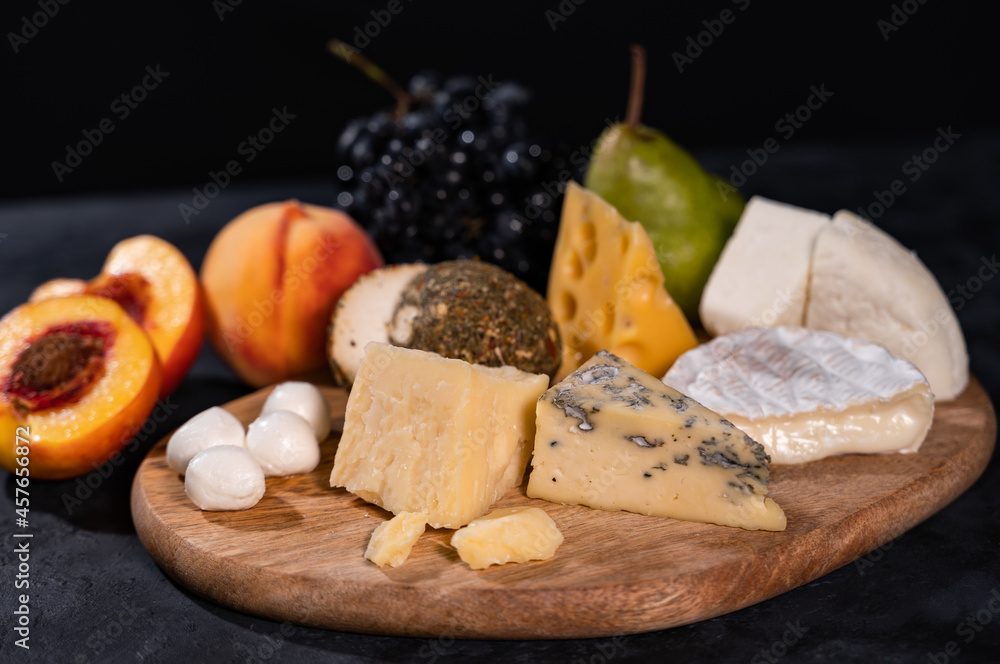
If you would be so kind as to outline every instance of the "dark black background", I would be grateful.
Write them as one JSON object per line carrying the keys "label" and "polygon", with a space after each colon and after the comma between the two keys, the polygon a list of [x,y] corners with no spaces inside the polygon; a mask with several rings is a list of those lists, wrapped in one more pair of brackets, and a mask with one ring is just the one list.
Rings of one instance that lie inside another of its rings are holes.
{"label": "dark black background", "polygon": [[[403,83],[422,68],[521,81],[536,92],[533,125],[540,135],[575,148],[589,145],[610,118],[623,115],[628,82],[628,44],[639,41],[649,49],[649,75],[644,119],[696,152],[717,146],[753,148],[774,134],[776,121],[806,101],[811,86],[825,85],[835,95],[790,141],[864,142],[904,137],[933,138],[936,127],[953,125],[958,132],[996,126],[996,114],[985,101],[995,79],[996,48],[984,3],[910,0],[896,5],[915,12],[886,39],[877,21],[889,21],[894,10],[891,2],[765,2],[754,0],[676,3],[549,0],[535,3],[484,3],[400,0],[403,8],[362,51]],[[69,2],[14,54],[8,32],[22,32],[22,18],[40,12],[37,2],[5,2],[0,19],[4,142],[0,197],[202,184],[237,154],[237,144],[266,124],[273,107],[285,108],[298,117],[240,176],[241,180],[333,173],[332,146],[347,120],[388,105],[392,99],[374,83],[327,53],[325,46],[331,36],[351,41],[388,1],[334,2],[295,0],[280,3],[246,0],[224,12],[225,0],[175,3]],[[58,181],[51,166],[106,116],[117,126],[74,171]],[[112,102],[141,81],[149,64],[170,74],[125,120],[110,110]],[[736,18],[680,73],[673,59],[727,8]],[[553,27],[546,13],[563,6],[574,11]]]}
{"label": "dark black background", "polygon": [[[687,3],[587,0],[553,31],[544,12],[560,7],[559,0],[519,3],[403,1],[404,8],[362,51],[402,82],[422,68],[521,81],[535,91],[532,125],[540,135],[574,149],[588,147],[609,118],[624,114],[631,42],[644,43],[650,56],[644,121],[667,132],[715,171],[726,173],[774,135],[781,147],[742,190],[829,212],[870,206],[913,156],[931,146],[940,128],[950,127],[962,137],[875,222],[918,253],[946,291],[969,282],[999,246],[1000,138],[991,94],[996,82],[996,41],[987,3],[928,0],[886,41],[876,22],[893,14],[893,1],[820,3],[743,1]],[[326,205],[332,203],[333,144],[347,120],[391,104],[385,91],[325,51],[330,36],[350,40],[388,1],[328,2],[244,0],[220,18],[211,0],[170,4],[69,2],[15,54],[7,38],[39,4],[17,0],[0,7],[0,261],[0,312],[24,302],[33,287],[51,277],[92,277],[115,241],[140,233],[154,233],[177,245],[198,269],[212,236],[230,219],[254,204],[293,197]],[[541,662],[758,661],[796,621],[809,630],[779,662],[926,662],[955,640],[962,652],[950,662],[995,661],[1000,647],[1000,615],[967,643],[955,630],[959,622],[980,611],[1000,588],[1000,464],[995,457],[980,480],[960,498],[886,547],[795,590],[738,612],[680,628],[626,637],[625,641],[457,642],[357,635],[291,626],[232,611],[191,595],[154,565],[133,531],[128,503],[132,474],[154,441],[198,412],[250,392],[207,346],[172,399],[178,407],[77,510],[69,513],[61,497],[76,490],[76,482],[32,483],[32,526],[38,532],[34,569],[32,652],[24,653],[9,640],[13,556],[0,555],[0,661],[62,662],[146,661]],[[992,279],[958,309],[974,371],[995,402],[1000,396],[1000,281]],[[238,154],[237,145],[267,124],[274,107],[286,107],[296,118],[197,219],[186,225],[177,208]],[[51,165],[107,116],[117,128],[60,183]],[[789,140],[779,136],[774,123],[806,101],[811,86],[825,86],[834,96]],[[736,19],[681,74],[671,59],[727,7]],[[158,64],[169,76],[123,121],[109,107]],[[13,530],[13,481],[1,473],[0,537]],[[110,637],[111,627],[130,610],[138,615],[125,632]]]}

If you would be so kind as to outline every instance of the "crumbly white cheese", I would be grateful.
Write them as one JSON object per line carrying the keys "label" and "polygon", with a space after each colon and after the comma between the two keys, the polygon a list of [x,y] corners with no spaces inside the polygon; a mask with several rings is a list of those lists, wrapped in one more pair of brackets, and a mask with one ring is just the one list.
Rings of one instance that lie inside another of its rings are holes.
{"label": "crumbly white cheese", "polygon": [[265,493],[265,481],[264,474],[257,462],[245,448],[229,445],[220,445],[207,448],[197,454],[188,465],[185,481],[185,492],[195,505],[206,511],[244,510],[256,505]]}
{"label": "crumbly white cheese", "polygon": [[843,453],[916,452],[932,423],[934,404],[928,381],[912,363],[892,355],[886,348],[868,341],[800,327],[752,328],[718,337],[680,357],[662,381],[718,412],[763,445],[774,463],[799,463]]}
{"label": "crumbly white cheese", "polygon": [[166,449],[166,457],[169,468],[184,476],[190,460],[201,451],[215,445],[231,445],[245,448],[245,432],[242,424],[234,415],[219,407],[211,407],[193,417],[176,430],[169,440]]}
{"label": "crumbly white cheese", "polygon": [[280,410],[286,410],[296,413],[308,422],[313,427],[317,440],[324,441],[329,434],[331,426],[330,408],[328,403],[320,390],[312,383],[300,381],[289,381],[277,385],[268,396],[262,407],[260,415],[265,415]]}
{"label": "crumbly white cheese", "polygon": [[802,324],[806,302],[811,256],[816,236],[830,219],[828,215],[755,196],[751,198],[714,268],[703,292],[699,313],[706,330],[715,337],[749,327]]}
{"label": "crumbly white cheese", "polygon": [[266,476],[285,476],[301,474],[310,472],[316,468],[320,459],[320,448],[313,428],[308,422],[296,413],[286,410],[279,410],[259,416],[249,427],[246,438],[246,447],[259,464]]}

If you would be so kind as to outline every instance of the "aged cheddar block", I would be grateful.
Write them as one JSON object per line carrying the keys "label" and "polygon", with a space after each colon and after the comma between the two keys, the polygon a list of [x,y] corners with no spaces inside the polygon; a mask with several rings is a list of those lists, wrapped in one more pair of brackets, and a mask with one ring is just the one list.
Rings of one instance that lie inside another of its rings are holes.
{"label": "aged cheddar block", "polygon": [[571,181],[566,191],[547,292],[547,297],[560,331],[563,353],[557,380],[565,377],[602,348],[618,354],[639,368],[661,376],[679,355],[698,344],[696,338],[684,314],[665,289],[663,273],[651,239],[640,223],[625,220],[614,207],[589,190]]}
{"label": "aged cheddar block", "polygon": [[486,367],[425,352],[376,342],[368,343],[346,407],[344,431],[337,449],[330,485],[345,488],[361,498],[397,514],[404,512],[426,512],[431,527],[457,528],[486,513],[491,504],[521,481],[534,440],[534,411],[536,401],[548,385],[548,376],[525,373],[512,367]]}
{"label": "aged cheddar block", "polygon": [[454,534],[451,540],[461,559],[473,569],[484,569],[494,564],[501,565],[512,562],[520,563],[551,558],[564,538],[553,520],[540,508],[515,508],[499,509],[475,520]]}
{"label": "aged cheddar block", "polygon": [[769,482],[769,460],[762,446],[719,415],[607,351],[601,351],[569,377],[546,392],[537,404],[535,447],[527,493],[530,497],[566,504],[581,504],[600,509],[629,511],[642,514],[734,526],[752,530],[784,530],[787,521],[781,507],[765,496]]}
{"label": "aged cheddar block", "polygon": [[427,514],[420,512],[402,512],[391,519],[379,525],[373,532],[364,557],[380,567],[387,565],[394,567],[401,565],[407,558],[413,546],[424,531],[427,521]]}

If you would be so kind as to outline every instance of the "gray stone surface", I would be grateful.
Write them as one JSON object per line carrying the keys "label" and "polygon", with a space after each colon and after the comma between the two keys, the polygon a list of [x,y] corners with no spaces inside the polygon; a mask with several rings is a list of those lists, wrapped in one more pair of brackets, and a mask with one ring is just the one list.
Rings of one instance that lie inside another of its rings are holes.
{"label": "gray stone surface", "polygon": [[[0,470],[0,535],[6,542],[0,555],[0,662],[491,662],[837,662],[996,661],[1000,649],[1000,615],[989,610],[990,597],[1000,597],[1000,464],[994,458],[983,477],[959,499],[888,546],[811,583],[745,610],[686,627],[613,639],[524,642],[457,641],[356,635],[285,625],[230,611],[194,596],[168,579],[152,562],[134,533],[128,505],[132,475],[146,450],[163,435],[202,409],[249,392],[206,346],[189,376],[168,403],[176,407],[107,478],[91,476],[90,496],[77,481],[31,483],[31,650],[13,646],[14,575],[14,478]],[[966,134],[914,183],[902,171],[906,161],[932,144],[934,132],[909,142],[784,146],[742,186],[744,191],[826,211],[867,207],[897,178],[908,188],[876,222],[919,253],[947,291],[960,286],[975,288],[978,269],[998,252],[1000,212],[1000,134]],[[88,278],[98,272],[108,250],[119,238],[150,232],[177,244],[198,267],[214,233],[233,216],[256,203],[293,197],[325,205],[333,201],[332,188],[322,181],[234,184],[187,225],[176,206],[191,199],[189,189],[0,203],[0,258],[5,271],[0,282],[0,310],[6,311],[25,300],[33,287],[46,279],[63,276]],[[1000,394],[1000,357],[996,340],[1000,322],[1000,280],[990,279],[957,306],[972,358],[972,367],[995,401]],[[746,155],[742,146],[697,155],[712,169],[725,174]],[[984,624],[962,627],[963,621],[978,616]],[[944,655],[950,641],[958,655]]]}

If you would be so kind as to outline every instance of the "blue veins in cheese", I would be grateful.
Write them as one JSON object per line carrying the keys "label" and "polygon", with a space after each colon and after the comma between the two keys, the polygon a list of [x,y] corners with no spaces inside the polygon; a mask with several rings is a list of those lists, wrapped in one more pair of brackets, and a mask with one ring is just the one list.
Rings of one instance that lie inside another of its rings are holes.
{"label": "blue veins in cheese", "polygon": [[601,350],[579,369],[541,395],[536,407],[536,436],[527,496],[557,503],[585,505],[589,507],[739,527],[751,530],[785,530],[786,518],[780,507],[766,495],[769,482],[769,459],[763,447],[718,414],[612,354]]}

